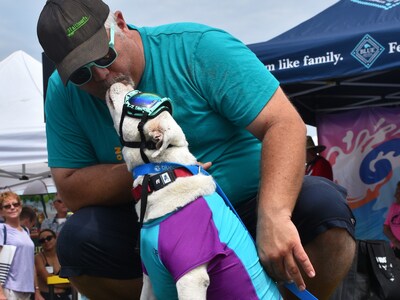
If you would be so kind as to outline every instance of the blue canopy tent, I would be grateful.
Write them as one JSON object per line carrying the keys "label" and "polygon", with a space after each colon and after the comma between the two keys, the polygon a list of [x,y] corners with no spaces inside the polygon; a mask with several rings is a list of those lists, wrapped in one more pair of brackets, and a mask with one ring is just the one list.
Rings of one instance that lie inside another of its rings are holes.
{"label": "blue canopy tent", "polygon": [[316,125],[316,114],[359,108],[367,106],[385,106],[400,104],[400,1],[370,0],[342,0],[317,15],[286,32],[268,41],[247,45],[266,66],[280,81],[285,91],[291,99],[307,124]]}

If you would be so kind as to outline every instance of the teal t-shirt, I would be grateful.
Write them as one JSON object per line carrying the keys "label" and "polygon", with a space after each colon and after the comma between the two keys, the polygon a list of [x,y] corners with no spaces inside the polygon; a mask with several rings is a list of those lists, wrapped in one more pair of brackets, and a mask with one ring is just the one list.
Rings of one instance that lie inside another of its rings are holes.
{"label": "teal t-shirt", "polygon": [[[183,130],[188,140],[190,149],[200,162],[212,161],[213,165],[209,170],[233,204],[254,196],[258,189],[261,143],[244,128],[256,118],[278,87],[279,83],[251,51],[241,42],[224,31],[199,24],[189,23],[178,23],[154,27],[146,27],[138,28],[131,25],[131,30],[138,30],[142,38],[145,58],[145,68],[141,81],[136,88],[144,92],[152,92],[171,98],[173,105],[173,115]],[[121,145],[105,103],[81,91],[70,83],[64,88],[56,71],[50,78],[46,101],[47,132],[49,159],[49,167],[79,168],[100,163],[113,163],[122,162]]]}

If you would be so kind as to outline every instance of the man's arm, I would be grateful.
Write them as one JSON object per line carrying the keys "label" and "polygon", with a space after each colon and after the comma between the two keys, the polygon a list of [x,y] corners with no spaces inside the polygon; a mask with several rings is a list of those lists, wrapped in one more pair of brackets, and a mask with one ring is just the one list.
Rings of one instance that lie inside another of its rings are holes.
{"label": "man's arm", "polygon": [[126,203],[132,200],[131,191],[133,181],[132,176],[127,169],[126,164],[102,164],[79,169],[57,168],[52,168],[51,170],[58,192],[68,208],[73,212],[83,207],[94,205],[114,205]]}
{"label": "man's arm", "polygon": [[297,229],[290,219],[300,190],[304,175],[305,157],[306,128],[300,116],[279,87],[273,96],[257,117],[247,128],[255,136],[262,141],[261,176],[259,195],[257,233],[257,244],[259,256],[262,263],[271,277],[278,281],[294,280],[300,289],[305,289],[305,284],[298,268],[302,268],[310,277],[314,277],[314,269],[301,243]]}

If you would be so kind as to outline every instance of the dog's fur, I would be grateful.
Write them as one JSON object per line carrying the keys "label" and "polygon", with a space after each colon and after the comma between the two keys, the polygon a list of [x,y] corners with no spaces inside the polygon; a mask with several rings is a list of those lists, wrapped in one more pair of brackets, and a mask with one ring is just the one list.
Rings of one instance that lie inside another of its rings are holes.
{"label": "dog's fur", "polygon": [[[192,165],[197,164],[196,158],[189,152],[188,145],[183,131],[168,112],[164,111],[156,117],[147,121],[144,127],[144,133],[147,139],[155,141],[157,150],[144,150],[151,163],[172,162],[184,165]],[[159,190],[155,191],[148,195],[148,203],[144,218],[144,222],[163,216],[189,204],[201,196],[212,194],[216,189],[216,184],[211,176],[199,174],[187,177],[179,177],[172,183]],[[188,272],[177,281],[176,286],[179,299],[206,299],[210,279],[207,270],[207,262]],[[119,132],[121,115],[125,94],[134,89],[132,85],[121,83],[115,83],[109,89],[106,96],[107,104],[114,122],[115,129]],[[141,119],[125,117],[122,132],[125,141],[141,141],[137,126]],[[122,151],[125,160],[130,171],[135,167],[144,163],[141,157],[139,148],[124,147]],[[148,276],[144,275],[144,282],[141,299],[155,299],[151,284]],[[133,187],[142,184],[143,176],[139,176],[134,182]],[[140,216],[140,200],[135,208]]]}
{"label": "dog's fur", "polygon": [[[168,112],[164,111],[155,118],[148,120],[144,127],[144,133],[147,139],[152,140],[156,143],[157,150],[150,150],[146,149],[145,153],[151,162],[157,163],[164,162],[172,162],[185,165],[192,165],[197,164],[196,158],[189,152],[188,145],[184,134],[181,128]],[[147,207],[144,222],[151,220],[164,215],[188,204],[202,195],[207,195],[213,193],[216,187],[212,177],[199,174],[194,176],[178,178],[175,182],[149,195]],[[124,97],[129,91],[133,90],[133,86],[120,83],[114,83],[107,92],[106,98],[107,104],[112,116],[115,128],[118,133]],[[140,141],[140,136],[137,126],[141,119],[126,117],[124,121],[122,132],[125,141]],[[129,171],[140,165],[144,164],[138,148],[123,147],[122,153],[127,165]],[[140,176],[134,181],[133,188],[143,183],[143,176]],[[136,205],[136,210],[140,216],[140,205]],[[163,201],[156,201],[159,199],[163,199]]]}

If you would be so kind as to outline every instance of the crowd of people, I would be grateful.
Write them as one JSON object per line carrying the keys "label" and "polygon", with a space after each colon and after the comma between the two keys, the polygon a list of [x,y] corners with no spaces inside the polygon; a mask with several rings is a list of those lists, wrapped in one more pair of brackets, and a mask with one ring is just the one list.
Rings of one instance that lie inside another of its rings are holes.
{"label": "crowd of people", "polygon": [[[0,285],[0,300],[23,300],[27,299],[42,300],[50,300],[49,289],[47,282],[47,277],[58,274],[60,266],[56,252],[56,245],[57,233],[45,226],[53,224],[46,219],[43,223],[38,222],[38,213],[37,209],[29,205],[24,205],[19,195],[11,191],[0,192],[0,211],[3,221],[0,225],[0,253],[5,245],[11,245],[17,247],[8,274],[5,279],[4,283]],[[54,291],[55,299],[71,300],[71,287],[68,283],[61,286],[55,286]],[[53,204],[57,212],[59,210],[56,206],[55,201],[63,201],[56,197]],[[58,207],[62,207],[59,203]]]}

